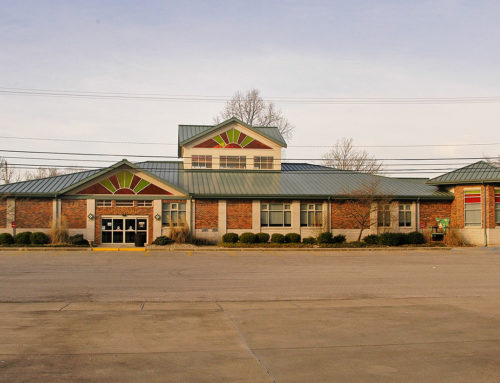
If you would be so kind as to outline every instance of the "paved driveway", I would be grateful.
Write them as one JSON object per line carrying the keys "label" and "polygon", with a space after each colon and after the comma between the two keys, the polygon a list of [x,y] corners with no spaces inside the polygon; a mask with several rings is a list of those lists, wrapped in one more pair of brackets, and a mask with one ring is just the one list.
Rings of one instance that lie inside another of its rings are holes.
{"label": "paved driveway", "polygon": [[0,331],[0,381],[13,382],[103,381],[148,382],[271,382],[404,381],[490,382],[500,381],[500,251],[474,249],[457,251],[409,252],[249,252],[114,253],[58,252],[36,253],[0,252]]}

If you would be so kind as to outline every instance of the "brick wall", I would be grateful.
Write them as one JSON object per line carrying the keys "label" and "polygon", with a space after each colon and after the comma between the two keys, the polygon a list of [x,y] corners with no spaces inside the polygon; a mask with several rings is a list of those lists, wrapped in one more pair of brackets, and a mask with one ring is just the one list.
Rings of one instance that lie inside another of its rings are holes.
{"label": "brick wall", "polygon": [[0,199],[0,228],[4,228],[6,227],[7,209],[7,202],[5,199],[3,200]]}
{"label": "brick wall", "polygon": [[227,229],[252,229],[252,200],[227,200]]}
{"label": "brick wall", "polygon": [[87,218],[87,200],[61,200],[61,213],[63,222],[65,222],[70,229],[75,229],[86,228]]}
{"label": "brick wall", "polygon": [[464,190],[476,189],[481,191],[481,203],[482,207],[481,220],[482,224],[481,227],[484,227],[484,209],[486,203],[486,227],[491,228],[496,228],[495,220],[494,185],[462,185],[454,187],[454,194],[455,198],[452,205],[452,212],[451,214],[454,228],[465,228]]}
{"label": "brick wall", "polygon": [[112,201],[112,207],[96,207],[95,222],[95,243],[100,245],[101,241],[101,217],[110,215],[121,216],[125,215],[146,216],[148,217],[148,237],[147,244],[151,244],[153,240],[153,207],[115,207],[115,201]]}
{"label": "brick wall", "polygon": [[[332,201],[331,212],[331,221],[332,229],[360,229],[360,224],[349,214],[351,211],[355,211],[361,214],[369,213],[370,208],[354,201]],[[370,222],[369,220],[364,228],[369,228]]]}
{"label": "brick wall", "polygon": [[218,200],[196,200],[195,205],[195,229],[202,229],[206,228],[209,229],[214,228],[218,228]]}
{"label": "brick wall", "polygon": [[455,227],[454,224],[456,224],[456,215],[452,214],[452,201],[420,201],[420,224],[424,224],[426,229],[437,225],[436,218],[450,218],[450,227]]}
{"label": "brick wall", "polygon": [[16,206],[15,210],[16,214],[15,220],[18,228],[49,228],[52,226],[53,206],[53,199],[16,199]]}

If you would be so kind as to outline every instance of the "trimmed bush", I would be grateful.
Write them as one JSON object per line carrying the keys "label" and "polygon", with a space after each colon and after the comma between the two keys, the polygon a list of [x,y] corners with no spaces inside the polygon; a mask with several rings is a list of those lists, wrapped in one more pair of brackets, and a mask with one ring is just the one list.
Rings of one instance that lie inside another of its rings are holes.
{"label": "trimmed bush", "polygon": [[379,236],[379,242],[381,245],[392,246],[398,246],[403,245],[408,243],[408,235],[404,233],[384,233]]}
{"label": "trimmed bush", "polygon": [[89,245],[89,242],[85,239],[84,238],[82,234],[76,234],[78,235],[70,236],[68,239],[68,243],[72,245]]}
{"label": "trimmed bush", "polygon": [[30,237],[32,233],[30,232],[22,232],[24,233],[19,233],[14,236],[14,240],[15,244],[20,244],[27,245],[31,244]]}
{"label": "trimmed bush", "polygon": [[415,245],[420,244],[424,244],[425,242],[425,236],[421,233],[416,231],[408,234],[408,243],[411,244]]}
{"label": "trimmed bush", "polygon": [[289,233],[285,235],[285,242],[290,243],[300,243],[301,241],[301,237],[299,234],[295,233]]}
{"label": "trimmed bush", "polygon": [[238,236],[236,233],[227,233],[223,235],[222,240],[225,243],[234,243],[238,242],[239,237]]}
{"label": "trimmed bush", "polygon": [[372,235],[365,236],[363,239],[364,242],[369,245],[375,245],[379,243],[379,236],[377,235],[372,234]]}
{"label": "trimmed bush", "polygon": [[14,239],[11,234],[7,233],[4,233],[0,234],[0,245],[9,245],[14,243]]}
{"label": "trimmed bush", "polygon": [[30,243],[32,244],[39,245],[48,244],[50,241],[50,239],[45,233],[41,232],[35,232],[30,234]]}
{"label": "trimmed bush", "polygon": [[337,235],[332,238],[332,242],[330,243],[345,243],[346,241],[346,237],[347,236],[339,234],[341,235]]}
{"label": "trimmed bush", "polygon": [[273,233],[271,237],[271,242],[274,243],[281,243],[279,244],[285,243],[285,236],[281,234],[277,233]]}
{"label": "trimmed bush", "polygon": [[331,232],[322,232],[324,233],[320,233],[317,238],[317,242],[323,244],[328,243],[332,243],[332,241],[333,237]]}
{"label": "trimmed bush", "polygon": [[241,243],[251,244],[256,242],[257,241],[257,237],[255,234],[248,232],[247,232],[240,235],[240,239],[239,239]]}
{"label": "trimmed bush", "polygon": [[267,243],[269,241],[270,237],[270,235],[266,233],[257,233],[256,235],[258,244],[259,243]]}
{"label": "trimmed bush", "polygon": [[302,240],[302,242],[305,244],[314,244],[316,243],[316,239],[313,237],[307,237]]}
{"label": "trimmed bush", "polygon": [[155,245],[163,246],[168,245],[174,242],[172,239],[167,236],[158,236],[153,242],[154,246]]}

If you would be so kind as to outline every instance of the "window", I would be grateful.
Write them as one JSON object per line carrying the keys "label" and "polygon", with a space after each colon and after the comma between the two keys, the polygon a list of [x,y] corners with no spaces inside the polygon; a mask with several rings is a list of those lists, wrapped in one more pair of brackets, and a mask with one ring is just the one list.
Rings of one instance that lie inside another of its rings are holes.
{"label": "window", "polygon": [[162,208],[162,221],[164,225],[169,226],[183,226],[187,223],[186,216],[186,203],[176,203],[164,202]]}
{"label": "window", "polygon": [[210,155],[193,155],[192,158],[192,168],[212,168],[212,156]]}
{"label": "window", "polygon": [[112,205],[112,201],[110,200],[96,200],[96,206],[99,207],[111,207]]}
{"label": "window", "polygon": [[316,227],[322,227],[322,203],[310,204],[302,203],[300,206],[300,222],[301,226]]}
{"label": "window", "polygon": [[381,227],[390,227],[391,225],[391,217],[390,204],[379,205],[378,216],[378,226]]}
{"label": "window", "polygon": [[153,201],[149,200],[145,201],[138,201],[136,202],[136,206],[141,207],[151,207],[153,205]]}
{"label": "window", "polygon": [[234,169],[245,169],[246,167],[246,156],[220,156],[220,168],[225,169],[223,168]]}
{"label": "window", "polygon": [[480,190],[466,190],[464,196],[465,222],[465,226],[481,226],[481,194]]}
{"label": "window", "polygon": [[274,158],[271,156],[255,156],[254,159],[254,168],[257,169],[273,169],[273,162]]}
{"label": "window", "polygon": [[496,225],[500,226],[500,189],[495,189],[495,219]]}
{"label": "window", "polygon": [[400,204],[399,207],[399,226],[402,227],[411,227],[411,204]]}
{"label": "window", "polygon": [[287,227],[291,226],[291,205],[286,203],[261,203],[261,226],[268,227]]}
{"label": "window", "polygon": [[121,200],[117,200],[116,202],[115,200],[115,206],[118,207],[133,207],[134,205],[134,201]]}

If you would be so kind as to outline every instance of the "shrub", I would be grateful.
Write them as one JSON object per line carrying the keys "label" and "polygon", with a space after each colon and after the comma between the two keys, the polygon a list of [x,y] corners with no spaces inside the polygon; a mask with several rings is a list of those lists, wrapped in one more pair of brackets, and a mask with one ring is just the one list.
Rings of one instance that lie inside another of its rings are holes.
{"label": "shrub", "polygon": [[372,235],[365,236],[363,239],[364,242],[369,245],[375,245],[379,243],[379,236],[377,235],[372,234]]}
{"label": "shrub", "polygon": [[333,237],[331,243],[345,243],[346,241],[346,236],[341,234]]}
{"label": "shrub", "polygon": [[301,237],[299,234],[295,233],[289,233],[285,235],[285,242],[290,243],[300,243],[301,241]]}
{"label": "shrub", "polygon": [[313,237],[307,237],[302,240],[302,242],[305,244],[314,244],[316,243],[316,239]]}
{"label": "shrub", "polygon": [[222,242],[227,243],[234,243],[238,242],[239,237],[238,236],[236,233],[225,233],[222,238]]}
{"label": "shrub", "polygon": [[241,234],[240,238],[240,242],[243,243],[249,244],[254,243],[257,241],[257,237],[255,234],[248,232]]}
{"label": "shrub", "polygon": [[68,243],[69,239],[68,229],[66,224],[60,219],[57,220],[57,221],[52,227],[49,233],[49,235],[52,244],[64,244]]}
{"label": "shrub", "polygon": [[30,243],[33,244],[39,245],[48,244],[50,241],[50,239],[45,233],[41,232],[35,232],[30,235]]}
{"label": "shrub", "polygon": [[327,243],[331,243],[333,238],[332,233],[330,232],[322,232],[324,233],[320,233],[317,238],[317,242],[320,243],[324,244]]}
{"label": "shrub", "polygon": [[75,245],[82,246],[82,245],[89,246],[89,242],[84,238],[82,234],[76,234],[78,235],[70,236],[68,240],[68,241],[71,245]]}
{"label": "shrub", "polygon": [[258,244],[259,243],[267,243],[269,241],[270,237],[271,236],[267,233],[257,233],[256,235]]}
{"label": "shrub", "polygon": [[169,238],[177,243],[184,243],[189,242],[190,238],[190,230],[187,224],[184,224],[180,226],[171,226],[169,234]]}
{"label": "shrub", "polygon": [[274,243],[285,243],[285,236],[281,234],[277,233],[273,233],[271,237],[271,242]]}
{"label": "shrub", "polygon": [[168,245],[174,242],[173,241],[173,240],[167,236],[158,236],[153,242],[154,245],[165,246],[163,245]]}
{"label": "shrub", "polygon": [[381,245],[392,246],[398,246],[403,245],[408,243],[408,235],[404,233],[384,233],[379,236],[379,242]]}
{"label": "shrub", "polygon": [[0,245],[9,245],[14,243],[14,239],[11,234],[7,233],[4,233],[0,234]]}
{"label": "shrub", "polygon": [[411,244],[418,245],[416,244],[421,244],[425,243],[425,236],[421,233],[416,231],[408,234],[408,243]]}
{"label": "shrub", "polygon": [[19,233],[14,236],[14,242],[17,244],[22,244],[27,245],[31,243],[30,239],[31,233],[32,232],[22,232],[24,233]]}

